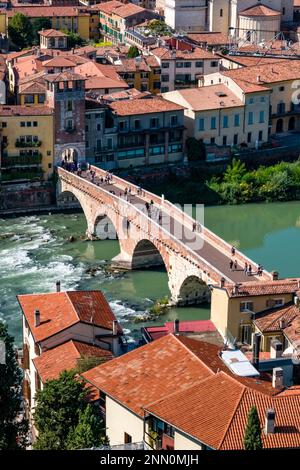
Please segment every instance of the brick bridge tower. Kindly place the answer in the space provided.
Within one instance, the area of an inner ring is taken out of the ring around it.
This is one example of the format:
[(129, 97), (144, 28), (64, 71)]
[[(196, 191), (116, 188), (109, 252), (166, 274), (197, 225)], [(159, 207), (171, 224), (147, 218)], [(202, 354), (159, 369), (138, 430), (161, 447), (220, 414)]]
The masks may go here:
[(85, 160), (85, 91), (84, 80), (80, 75), (67, 71), (60, 73), (53, 73), (45, 75), (45, 80), (47, 85), (46, 98), (46, 104), (55, 110), (55, 122), (54, 165), (60, 164), (62, 160), (81, 162)]

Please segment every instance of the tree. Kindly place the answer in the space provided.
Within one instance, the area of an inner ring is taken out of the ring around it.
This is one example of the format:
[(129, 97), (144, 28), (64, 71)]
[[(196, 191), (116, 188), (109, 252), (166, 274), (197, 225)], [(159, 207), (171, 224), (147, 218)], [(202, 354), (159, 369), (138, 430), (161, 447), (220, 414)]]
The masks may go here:
[(260, 422), (256, 406), (252, 406), (249, 412), (248, 417), (247, 425), (245, 430), (244, 441), (244, 446), (245, 450), (259, 450), (263, 448), (262, 444), (261, 433), (261, 429)]
[(147, 29), (153, 34), (168, 36), (171, 36), (172, 34), (172, 30), (164, 21), (160, 20), (154, 20), (156, 19), (152, 20), (147, 24)]
[(0, 365), (0, 449), (20, 449), (25, 448), (27, 443), (28, 423), (26, 419), (21, 415), (22, 411), (22, 398), (21, 394), (22, 378), (22, 373), (17, 363), (13, 343), (13, 337), (8, 334), (7, 327), (0, 321), (0, 341), (5, 344), (5, 363)]
[(72, 48), (77, 46), (81, 46), (84, 45), (85, 41), (83, 40), (79, 34), (65, 30), (63, 30), (61, 31), (68, 35), (68, 39), (67, 37), (68, 47)]
[(67, 444), (68, 434), (71, 429), (77, 426), (80, 414), (84, 410), (87, 405), (86, 398), (88, 392), (83, 382), (76, 378), (76, 371), (63, 371), (57, 379), (50, 380), (45, 383), (44, 389), (37, 392), (36, 397), (36, 404), (34, 416), (35, 425), (39, 433), (38, 439), (34, 445), (34, 449), (44, 450), (65, 449)]
[(45, 17), (40, 17), (42, 18), (35, 18), (32, 22), (33, 33), (33, 37), (32, 40), (35, 45), (39, 44), (39, 34), (37, 33), (43, 29), (51, 29), (52, 25), (50, 19)]
[(97, 447), (108, 444), (107, 438), (105, 436), (104, 427), (104, 423), (102, 419), (96, 413), (95, 409), (93, 409), (92, 405), (88, 404), (84, 410), (80, 412), (79, 419), (77, 426), (71, 430), (68, 436), (67, 447), (68, 450), (84, 449), (85, 448)]
[(245, 163), (240, 161), (240, 160), (233, 159), (231, 165), (228, 166), (224, 175), (224, 182), (228, 183), (239, 182), (247, 172), (246, 168)]
[(9, 38), (14, 45), (22, 49), (28, 46), (32, 45), (33, 37), (33, 28), (31, 23), (28, 17), (23, 14), (18, 12), (14, 15), (9, 23), (8, 28), (8, 34)]
[(129, 51), (128, 49), (127, 57), (130, 58), (134, 58), (139, 56), (139, 51), (137, 47), (135, 46), (130, 46)]
[(190, 161), (194, 161), (205, 160), (206, 156), (206, 152), (205, 143), (201, 142), (194, 138), (188, 138), (187, 141), (187, 152), (188, 160)]

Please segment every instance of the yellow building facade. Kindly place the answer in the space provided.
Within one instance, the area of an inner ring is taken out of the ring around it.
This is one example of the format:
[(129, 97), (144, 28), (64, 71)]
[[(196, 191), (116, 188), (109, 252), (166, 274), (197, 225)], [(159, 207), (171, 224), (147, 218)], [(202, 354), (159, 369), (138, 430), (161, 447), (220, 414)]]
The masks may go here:
[[(257, 313), (273, 308), (276, 306), (284, 305), (293, 300), (293, 292), (288, 286), (286, 291), (282, 290), (280, 294), (276, 293), (249, 295), (244, 295), (240, 294), (232, 295), (228, 293), (228, 289), (213, 285), (211, 299), (211, 319), (222, 336), (230, 341), (234, 340), (248, 344), (251, 344), (251, 339), (252, 333), (259, 331), (254, 325), (252, 312)], [(267, 337), (273, 335), (265, 335), (262, 339), (261, 347), (262, 351), (269, 351), (270, 347), (270, 338)], [(281, 281), (274, 281), (279, 283)]]
[(18, 106), (0, 106), (0, 127), (2, 148), (1, 157), (1, 170), (3, 176), (10, 174), (22, 175), (29, 174), (33, 177), (35, 175), (46, 180), (52, 175), (53, 171), (54, 139), (54, 114), (51, 108), (44, 106), (28, 106), (24, 107)]

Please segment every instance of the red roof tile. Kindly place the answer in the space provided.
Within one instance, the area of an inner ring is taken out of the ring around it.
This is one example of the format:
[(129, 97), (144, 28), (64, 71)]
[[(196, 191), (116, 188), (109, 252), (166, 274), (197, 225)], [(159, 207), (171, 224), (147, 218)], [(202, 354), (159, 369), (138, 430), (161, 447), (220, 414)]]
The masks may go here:
[(35, 366), (43, 383), (49, 380), (57, 378), (62, 371), (66, 370), (70, 370), (76, 367), (79, 359), (84, 356), (89, 357), (98, 357), (102, 358), (106, 361), (113, 357), (111, 352), (90, 344), (72, 340), (66, 342), (44, 352), (33, 360)]
[[(295, 318), (300, 317), (300, 312), (298, 307), (292, 303), (291, 304), (287, 304), (281, 307), (276, 308), (257, 313), (254, 321), (255, 325), (259, 328), (261, 332), (266, 332), (279, 331), (283, 328), (280, 327), (280, 322), (282, 319), (287, 327)], [(300, 333), (299, 338), (300, 340)]]
[(266, 6), (259, 3), (255, 5), (239, 12), (239, 15), (244, 16), (250, 17), (273, 16), (281, 16), (282, 13), (280, 11), (272, 9)]
[(31, 116), (48, 115), (52, 115), (54, 112), (52, 108), (42, 105), (23, 105), (25, 106), (19, 105), (0, 105), (0, 116)]
[[(113, 322), (116, 318), (102, 292), (98, 291), (67, 291), (67, 292), (21, 295), (17, 296), (21, 307), (28, 323), (31, 331), (36, 342), (41, 341), (77, 323), (82, 322), (89, 323), (110, 330), (112, 329)], [(35, 310), (40, 310), (40, 326), (34, 327), (34, 316)]]
[(176, 337), (172, 334), (136, 349), (107, 363), (96, 367), (82, 374), (84, 379), (125, 406), (138, 415), (143, 416), (143, 406), (171, 393), (176, 389), (181, 390), (185, 388), (192, 382), (213, 375), (213, 372)]
[(300, 288), (298, 287), (300, 278), (288, 278), (284, 279), (275, 281), (252, 281), (239, 284), (237, 292), (234, 291), (234, 285), (229, 285), (225, 286), (225, 290), (226, 290), (229, 297), (244, 297), (264, 295), (276, 295), (292, 293), (296, 292)]
[(120, 116), (134, 115), (145, 114), (153, 114), (161, 112), (176, 111), (183, 110), (184, 107), (164, 99), (160, 98), (147, 98), (145, 99), (140, 99), (137, 105), (135, 100), (130, 100), (118, 101), (110, 103), (109, 106), (113, 111)]

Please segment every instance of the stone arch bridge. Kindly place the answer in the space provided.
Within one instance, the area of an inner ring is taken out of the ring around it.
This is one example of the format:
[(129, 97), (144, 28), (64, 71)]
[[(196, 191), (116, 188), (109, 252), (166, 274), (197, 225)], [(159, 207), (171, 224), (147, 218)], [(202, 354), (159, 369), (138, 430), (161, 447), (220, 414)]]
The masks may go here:
[[(211, 284), (227, 283), (232, 284), (256, 280), (266, 281), (272, 279), (272, 275), (265, 270), (259, 278), (256, 274), (258, 265), (237, 250), (234, 257), (238, 264), (237, 269), (230, 272), (229, 263), (232, 258), (231, 246), (203, 225), (198, 224), (195, 231), (195, 220), (164, 198), (140, 189), (131, 183), (116, 176), (109, 183), (101, 182), (108, 175), (105, 171), (95, 167), (91, 167), (95, 172), (95, 178), (91, 177), (90, 172), (82, 172), (81, 176), (58, 167), (58, 202), (63, 205), (64, 196), (72, 195), (79, 201), (87, 221), (87, 236), (95, 240), (97, 224), (104, 219), (109, 219), (115, 231), (120, 247), (120, 253), (112, 261), (113, 265), (126, 269), (139, 269), (163, 264), (167, 271), (169, 288), (173, 302), (181, 304), (195, 304), (207, 299), (209, 290), (207, 286)], [(252, 277), (247, 276), (243, 269), (246, 262), (252, 265)], [(130, 196), (124, 196), (125, 188), (130, 189)], [(147, 202), (151, 208), (149, 213), (146, 207)]]

